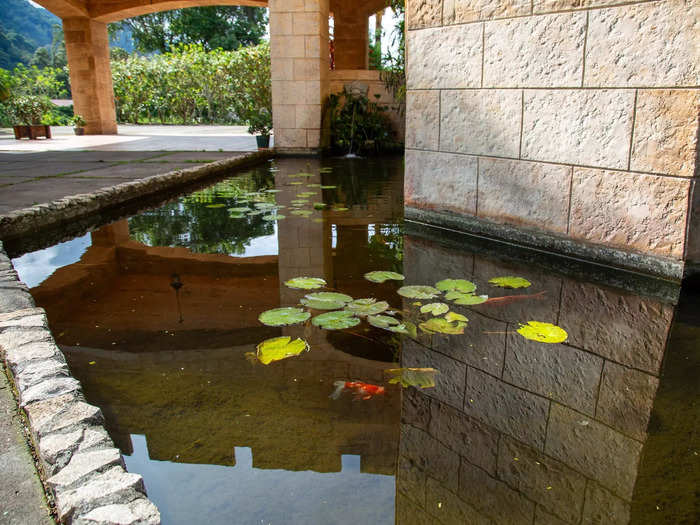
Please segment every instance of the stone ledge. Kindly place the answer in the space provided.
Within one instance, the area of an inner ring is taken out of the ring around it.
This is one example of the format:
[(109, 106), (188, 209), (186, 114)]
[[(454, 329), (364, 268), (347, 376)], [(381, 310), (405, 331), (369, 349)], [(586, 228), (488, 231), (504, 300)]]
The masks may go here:
[[(40, 229), (60, 224), (140, 198), (145, 197), (166, 189), (170, 189), (210, 177), (221, 175), (234, 168), (239, 168), (255, 164), (272, 156), (272, 150), (264, 150), (256, 152), (248, 153), (233, 158), (217, 161), (194, 168), (174, 171), (101, 189), (91, 193), (68, 196), (57, 200), (14, 211), (0, 217), (0, 239), (13, 238), (34, 233)], [(12, 268), (4, 268), (0, 259), (0, 270)]]

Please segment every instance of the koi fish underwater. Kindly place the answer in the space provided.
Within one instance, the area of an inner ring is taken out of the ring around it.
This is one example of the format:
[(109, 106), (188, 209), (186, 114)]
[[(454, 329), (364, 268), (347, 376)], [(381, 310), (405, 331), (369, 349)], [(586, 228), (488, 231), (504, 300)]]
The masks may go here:
[(335, 389), (329, 398), (337, 400), (344, 391), (349, 391), (353, 392), (355, 400), (368, 400), (377, 395), (382, 395), (386, 392), (384, 387), (366, 383), (354, 381), (353, 382), (335, 381), (334, 383)]
[(487, 305), (501, 306), (511, 304), (522, 300), (533, 299), (541, 300), (545, 298), (544, 296), (547, 291), (543, 291), (535, 294), (525, 295), (515, 295), (490, 298), (482, 304)]

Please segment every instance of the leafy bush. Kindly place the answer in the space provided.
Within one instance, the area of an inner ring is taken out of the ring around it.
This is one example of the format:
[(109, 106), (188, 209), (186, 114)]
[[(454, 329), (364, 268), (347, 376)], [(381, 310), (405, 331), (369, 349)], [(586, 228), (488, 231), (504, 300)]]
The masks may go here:
[(53, 105), (47, 97), (22, 95), (14, 97), (9, 102), (10, 117), (13, 125), (38, 125), (45, 122), (42, 122), (44, 115), (52, 109)]

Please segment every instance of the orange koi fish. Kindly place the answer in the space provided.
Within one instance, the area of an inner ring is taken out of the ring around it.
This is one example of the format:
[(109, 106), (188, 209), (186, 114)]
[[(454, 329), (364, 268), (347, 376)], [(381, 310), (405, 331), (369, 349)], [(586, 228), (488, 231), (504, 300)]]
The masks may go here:
[(521, 300), (532, 299), (544, 299), (544, 295), (547, 291), (543, 291), (535, 294), (525, 295), (515, 295), (498, 297), (494, 297), (490, 298), (483, 303), (485, 305), (507, 305)]
[(352, 391), (354, 393), (355, 399), (369, 400), (376, 395), (383, 395), (385, 392), (385, 387), (356, 381), (351, 382), (339, 381), (334, 381), (335, 390), (329, 397), (332, 399), (338, 399), (344, 390)]

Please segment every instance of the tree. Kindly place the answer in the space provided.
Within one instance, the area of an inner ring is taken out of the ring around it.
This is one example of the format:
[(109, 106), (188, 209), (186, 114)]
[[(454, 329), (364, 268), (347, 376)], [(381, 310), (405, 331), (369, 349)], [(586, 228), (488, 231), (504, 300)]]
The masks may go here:
[(130, 29), (137, 50), (143, 53), (159, 52), (164, 53), (170, 51), (176, 46), (182, 44), (199, 44), (208, 50), (219, 48), (226, 50), (235, 50), (242, 46), (257, 45), (266, 32), (267, 16), (264, 8), (235, 6), (231, 7), (197, 7), (161, 12), (139, 16), (110, 25), (110, 32), (113, 34), (120, 29)]

